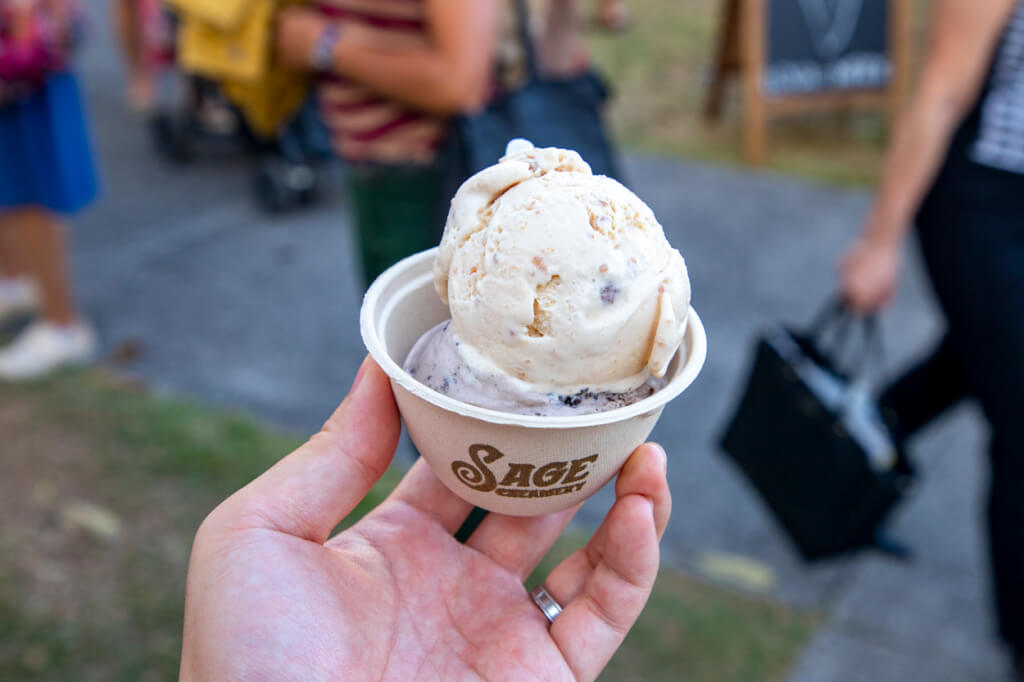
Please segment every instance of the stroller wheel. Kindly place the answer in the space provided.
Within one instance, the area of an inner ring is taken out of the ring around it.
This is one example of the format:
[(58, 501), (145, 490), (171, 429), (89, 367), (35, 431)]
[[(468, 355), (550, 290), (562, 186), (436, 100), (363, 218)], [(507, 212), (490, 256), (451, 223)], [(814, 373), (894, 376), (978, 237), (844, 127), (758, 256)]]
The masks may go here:
[(158, 153), (164, 158), (175, 163), (186, 163), (194, 159), (194, 152), (188, 126), (170, 112), (160, 111), (153, 116), (150, 124), (151, 134)]
[(284, 183), (277, 169), (276, 164), (266, 164), (260, 165), (254, 176), (253, 190), (258, 204), (269, 213), (279, 213), (290, 207), (295, 201), (295, 196)]
[(316, 200), (318, 191), (316, 174), (312, 168), (306, 164), (271, 161), (262, 164), (257, 170), (254, 179), (254, 190), (258, 203), (268, 212), (277, 213), (299, 205), (308, 205)]
[(286, 166), (287, 183), (297, 197), (299, 203), (303, 205), (310, 205), (317, 200), (319, 192), (318, 178), (314, 168), (307, 164), (301, 163), (299, 164), (290, 164)]

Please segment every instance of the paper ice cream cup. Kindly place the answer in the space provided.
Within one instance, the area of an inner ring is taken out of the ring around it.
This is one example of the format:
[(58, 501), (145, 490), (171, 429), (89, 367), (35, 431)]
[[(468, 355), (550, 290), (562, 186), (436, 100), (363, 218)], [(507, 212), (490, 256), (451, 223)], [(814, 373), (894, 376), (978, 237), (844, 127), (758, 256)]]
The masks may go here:
[(450, 317), (448, 308), (434, 290), (432, 266), (437, 248), (410, 257), (391, 267), (374, 282), (364, 297), (360, 321), (363, 340), (372, 357), (390, 378), (400, 413), (411, 439), (442, 482), (457, 496), (479, 507), (502, 514), (528, 516), (545, 514), (569, 508), (596, 493), (619, 471), (633, 451), (646, 440), (668, 402), (683, 392), (695, 379), (706, 360), (706, 333), (696, 312), (690, 308), (684, 343), (667, 370), (668, 385), (634, 404), (599, 413), (574, 416), (542, 416), (522, 415), (479, 407), (450, 398), (422, 384), (403, 369), (404, 359), (422, 334)]

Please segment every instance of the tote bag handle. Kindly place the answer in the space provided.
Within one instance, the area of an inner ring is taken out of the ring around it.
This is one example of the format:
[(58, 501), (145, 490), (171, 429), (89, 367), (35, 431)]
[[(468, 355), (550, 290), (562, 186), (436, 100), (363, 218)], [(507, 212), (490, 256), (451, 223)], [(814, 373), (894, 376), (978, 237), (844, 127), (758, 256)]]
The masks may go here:
[[(807, 333), (807, 338), (815, 345), (816, 349), (838, 369), (852, 336), (851, 327), (856, 326), (862, 333), (863, 342), (853, 361), (847, 365), (849, 377), (862, 378), (866, 373), (873, 356), (877, 356), (879, 366), (885, 366), (885, 352), (877, 313), (865, 316), (856, 324), (857, 318), (840, 295), (835, 295), (828, 300), (813, 320)], [(831, 336), (831, 342), (826, 338)]]

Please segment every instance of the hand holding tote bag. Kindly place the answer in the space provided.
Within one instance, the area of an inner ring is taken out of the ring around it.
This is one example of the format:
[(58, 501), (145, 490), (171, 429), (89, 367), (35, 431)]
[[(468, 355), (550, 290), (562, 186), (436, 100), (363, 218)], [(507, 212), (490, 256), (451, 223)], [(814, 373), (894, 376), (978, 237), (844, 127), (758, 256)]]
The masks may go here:
[(499, 93), (482, 112), (457, 117), (454, 131), (460, 168), (463, 178), (494, 164), (504, 155), (508, 140), (515, 138), (526, 138), (539, 147), (560, 147), (577, 151), (591, 167), (594, 173), (622, 180), (614, 149), (604, 126), (602, 111), (609, 94), (600, 77), (592, 70), (573, 78), (545, 78), (540, 74), (535, 46), (529, 31), (529, 12), (525, 0), (515, 0), (516, 22), (525, 57), (527, 80), (522, 87)]
[[(841, 370), (838, 359), (856, 321), (837, 301), (829, 306), (807, 333), (773, 325), (758, 340), (746, 390), (721, 442), (725, 451), (754, 488), (805, 559), (822, 559), (873, 545), (896, 555), (905, 551), (888, 543), (880, 531), (889, 512), (907, 493), (914, 478), (914, 471), (899, 443), (894, 442), (861, 382), (855, 380), (869, 355), (868, 340), (876, 334), (873, 320), (864, 321), (865, 343), (859, 370), (852, 375)], [(841, 347), (826, 349), (824, 340), (831, 331)]]

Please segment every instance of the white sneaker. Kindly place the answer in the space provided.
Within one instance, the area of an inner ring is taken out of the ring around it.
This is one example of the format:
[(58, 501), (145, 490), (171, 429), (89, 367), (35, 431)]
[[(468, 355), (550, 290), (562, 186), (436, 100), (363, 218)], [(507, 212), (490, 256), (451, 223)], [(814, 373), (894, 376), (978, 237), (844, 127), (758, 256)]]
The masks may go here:
[(38, 306), (38, 295), (37, 290), (33, 282), (26, 278), (0, 278), (0, 323), (17, 316), (34, 313)]
[(7, 346), (0, 350), (0, 380), (21, 381), (39, 378), (61, 368), (89, 363), (95, 353), (97, 344), (94, 332), (84, 321), (62, 326), (43, 321), (37, 321), (29, 326)]

